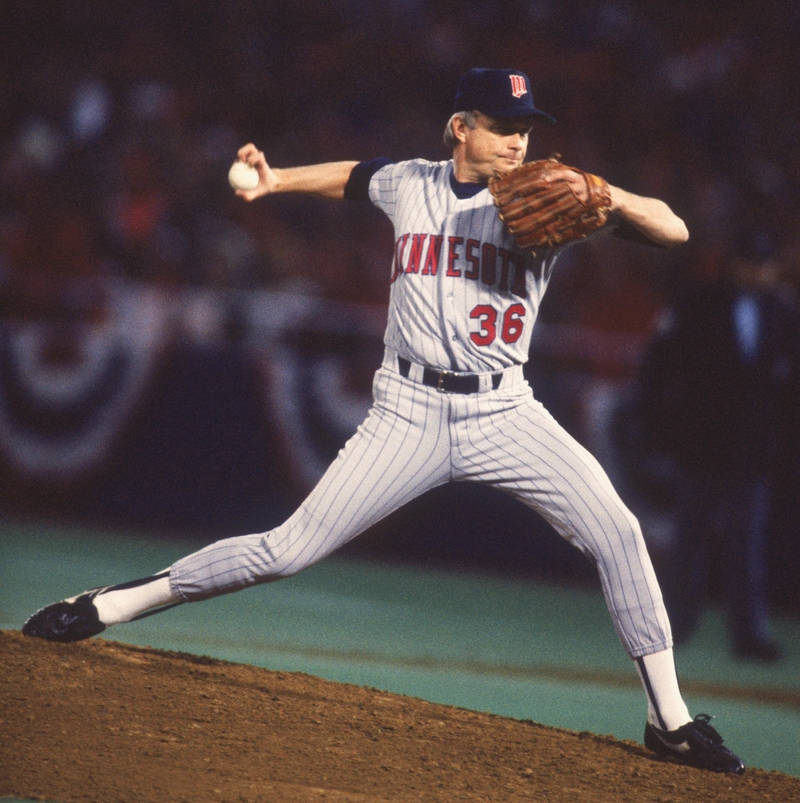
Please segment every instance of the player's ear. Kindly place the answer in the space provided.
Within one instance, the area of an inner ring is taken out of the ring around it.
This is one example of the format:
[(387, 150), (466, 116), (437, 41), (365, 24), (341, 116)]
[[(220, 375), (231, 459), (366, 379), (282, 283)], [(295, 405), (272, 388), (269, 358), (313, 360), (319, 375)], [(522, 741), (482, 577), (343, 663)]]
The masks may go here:
[(462, 143), (466, 141), (467, 133), (470, 129), (463, 117), (459, 114), (455, 114), (452, 119), (452, 130), (454, 139), (458, 142)]

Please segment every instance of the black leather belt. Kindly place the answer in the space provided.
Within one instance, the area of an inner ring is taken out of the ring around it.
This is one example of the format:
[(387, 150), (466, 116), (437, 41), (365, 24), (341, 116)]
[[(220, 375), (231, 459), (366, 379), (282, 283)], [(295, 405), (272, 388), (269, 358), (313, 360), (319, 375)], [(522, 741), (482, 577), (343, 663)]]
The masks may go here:
[[(473, 374), (457, 374), (449, 372), (440, 372), (428, 367), (423, 367), (422, 384), (435, 388), (442, 392), (465, 394), (477, 393), (480, 389), (480, 376)], [(405, 378), (409, 377), (411, 366), (410, 361), (398, 356), (398, 368), (401, 375)], [(492, 387), (496, 390), (500, 385), (502, 378), (502, 373), (494, 373), (492, 377)]]

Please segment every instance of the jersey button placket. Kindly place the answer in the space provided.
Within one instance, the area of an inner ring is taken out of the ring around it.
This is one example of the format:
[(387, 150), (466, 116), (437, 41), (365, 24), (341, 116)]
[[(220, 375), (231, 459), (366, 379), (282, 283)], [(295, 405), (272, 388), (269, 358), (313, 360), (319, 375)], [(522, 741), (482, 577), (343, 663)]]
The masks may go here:
[[(446, 295), (446, 299), (448, 307), (448, 315), (447, 320), (451, 322), (454, 318), (453, 313), (454, 297), (453, 293), (449, 293)], [(457, 342), (458, 338), (457, 334), (451, 334), (451, 339), (453, 342)]]

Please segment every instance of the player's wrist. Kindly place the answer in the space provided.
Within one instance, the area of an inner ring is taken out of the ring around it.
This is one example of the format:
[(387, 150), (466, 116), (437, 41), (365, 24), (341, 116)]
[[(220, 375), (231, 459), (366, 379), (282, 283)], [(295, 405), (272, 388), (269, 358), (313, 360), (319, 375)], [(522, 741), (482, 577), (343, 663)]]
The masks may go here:
[(624, 211), (628, 199), (629, 193), (618, 187), (609, 184), (609, 189), (611, 201), (610, 210), (612, 212), (620, 212)]
[(272, 193), (285, 191), (286, 182), (285, 169), (268, 167), (266, 171), (266, 193)]

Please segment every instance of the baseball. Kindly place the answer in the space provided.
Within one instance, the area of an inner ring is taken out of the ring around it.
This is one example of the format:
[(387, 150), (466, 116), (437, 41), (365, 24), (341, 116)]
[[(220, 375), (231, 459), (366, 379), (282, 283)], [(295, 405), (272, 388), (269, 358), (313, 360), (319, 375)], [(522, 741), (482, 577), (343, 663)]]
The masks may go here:
[(256, 169), (244, 162), (240, 161), (234, 162), (229, 171), (228, 177), (230, 185), (237, 190), (252, 190), (257, 187), (259, 180), (259, 175)]

